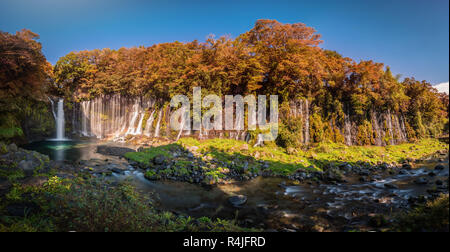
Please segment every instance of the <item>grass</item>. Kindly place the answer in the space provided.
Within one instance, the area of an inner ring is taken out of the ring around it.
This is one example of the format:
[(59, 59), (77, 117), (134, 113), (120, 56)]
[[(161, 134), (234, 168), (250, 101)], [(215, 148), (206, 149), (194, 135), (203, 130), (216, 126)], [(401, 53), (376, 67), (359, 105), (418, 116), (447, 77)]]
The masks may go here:
[(140, 152), (130, 152), (125, 154), (126, 158), (148, 166), (150, 165), (153, 158), (159, 155), (162, 155), (166, 157), (171, 157), (170, 152), (179, 147), (178, 146), (177, 144), (168, 144), (170, 145), (159, 146), (157, 147), (147, 148)]
[(410, 211), (409, 212), (398, 217), (395, 227), (392, 231), (411, 232), (433, 232), (437, 231), (442, 232), (449, 232), (449, 194), (443, 194), (438, 198), (429, 202)]
[(199, 152), (205, 155), (209, 155), (223, 162), (228, 162), (235, 159), (245, 159), (251, 157), (257, 160), (262, 160), (268, 162), (273, 173), (287, 175), (292, 173), (300, 168), (312, 171), (318, 171), (322, 170), (323, 166), (330, 162), (341, 163), (345, 162), (350, 163), (364, 162), (372, 164), (376, 164), (380, 162), (393, 163), (398, 163), (402, 162), (408, 158), (419, 159), (432, 154), (440, 150), (448, 150), (448, 145), (435, 139), (424, 139), (417, 142), (384, 147), (378, 146), (347, 146), (342, 144), (328, 143), (322, 143), (306, 151), (298, 150), (294, 153), (289, 153), (286, 149), (274, 145), (270, 145), (263, 147), (253, 147), (242, 141), (223, 139), (198, 140), (191, 138), (182, 138), (177, 142), (184, 147), (197, 146)]
[[(262, 147), (253, 147), (243, 141), (240, 141), (228, 139), (214, 139), (198, 141), (198, 140), (190, 138), (183, 138), (178, 141), (178, 143), (183, 146), (194, 146), (198, 147), (198, 152), (208, 156), (210, 156), (222, 162), (245, 161), (249, 163), (250, 170), (252, 163), (258, 160), (267, 162), (269, 164), (269, 168), (274, 174), (287, 175), (301, 168), (307, 170), (320, 170), (318, 167), (314, 166), (314, 162), (311, 162), (305, 155), (291, 155), (286, 152), (286, 149), (274, 145), (270, 145)], [(257, 166), (252, 168), (257, 169)]]
[[(152, 198), (142, 195), (132, 186), (125, 182), (114, 187), (101, 178), (93, 179), (85, 179), (79, 178), (71, 180), (52, 177), (45, 185), (37, 187), (28, 187), (16, 186), (10, 196), (1, 199), (0, 212), (0, 232), (15, 232), (88, 231), (104, 232), (149, 231), (184, 231), (188, 232), (209, 231), (226, 231), (230, 232), (247, 231), (258, 231), (253, 229), (247, 229), (237, 226), (233, 221), (203, 217), (198, 219), (187, 216), (177, 216), (169, 212), (161, 212), (154, 209)], [(38, 212), (21, 217), (8, 216), (4, 206), (18, 202), (31, 202), (40, 207)]]
[(317, 160), (323, 160), (341, 162), (355, 163), (359, 161), (375, 164), (379, 162), (394, 163), (400, 163), (409, 158), (414, 159), (419, 159), (432, 154), (440, 150), (448, 150), (448, 145), (435, 139), (424, 139), (414, 143), (408, 143), (397, 145), (392, 145), (384, 147), (378, 146), (348, 146), (337, 144), (321, 144), (307, 152), (307, 154), (313, 157)]
[(400, 163), (407, 159), (420, 159), (441, 150), (448, 150), (448, 145), (435, 139), (424, 139), (414, 143), (408, 143), (392, 146), (347, 146), (342, 144), (328, 143), (320, 143), (307, 150), (292, 150), (292, 148), (283, 148), (273, 144), (268, 144), (263, 147), (254, 147), (243, 141), (216, 138), (207, 140), (199, 140), (192, 138), (182, 138), (175, 143), (144, 149), (144, 151), (127, 153), (125, 156), (129, 159), (139, 163), (146, 168), (152, 168), (152, 159), (158, 155), (162, 155), (175, 162), (171, 167), (157, 172), (153, 170), (146, 172), (149, 178), (158, 178), (166, 176), (190, 175), (189, 164), (194, 164), (192, 159), (184, 157), (172, 157), (173, 151), (194, 152), (196, 156), (206, 162), (206, 166), (197, 163), (195, 169), (199, 169), (215, 181), (221, 180), (230, 168), (241, 174), (249, 173), (258, 174), (267, 170), (274, 176), (288, 176), (301, 169), (307, 171), (322, 171), (324, 167), (331, 163), (336, 164), (349, 163), (353, 165), (364, 163), (374, 165), (380, 163)]

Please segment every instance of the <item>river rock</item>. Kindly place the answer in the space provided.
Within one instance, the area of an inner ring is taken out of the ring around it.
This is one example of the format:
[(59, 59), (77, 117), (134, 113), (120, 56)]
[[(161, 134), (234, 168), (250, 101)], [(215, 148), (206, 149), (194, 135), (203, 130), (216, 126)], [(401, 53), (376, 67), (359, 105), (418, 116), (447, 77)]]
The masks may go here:
[(402, 163), (402, 168), (409, 170), (413, 169), (412, 168), (412, 166), (408, 163), (404, 163), (403, 165)]
[(343, 180), (342, 174), (341, 173), (338, 169), (334, 168), (330, 168), (326, 170), (323, 175), (324, 180), (328, 181), (329, 182), (342, 182)]
[(34, 163), (30, 160), (23, 160), (19, 162), (18, 167), (20, 169), (24, 171), (27, 176), (31, 176), (33, 174), (34, 170), (38, 165)]
[(135, 152), (135, 150), (130, 148), (122, 147), (110, 146), (104, 145), (101, 145), (97, 146), (97, 153), (104, 154), (102, 155), (120, 156), (124, 156), (125, 154), (126, 153), (131, 152)]
[(415, 180), (414, 179), (414, 183), (418, 184), (419, 185), (423, 185), (428, 184), (428, 180), (424, 178), (419, 178)]
[(444, 170), (445, 168), (443, 165), (439, 164), (435, 166), (435, 170)]
[(398, 189), (398, 185), (397, 187), (396, 185), (387, 183), (388, 184), (384, 184), (384, 187), (390, 189)]
[(46, 177), (41, 176), (37, 177), (30, 177), (25, 179), (20, 183), (23, 185), (27, 186), (31, 186), (38, 187), (44, 185), (48, 180), (48, 178)]
[(166, 162), (166, 157), (164, 155), (160, 154), (158, 155), (153, 158), (153, 163), (156, 165), (160, 165), (164, 164), (165, 160)]
[(124, 174), (125, 171), (119, 168), (115, 167), (110, 170), (113, 172), (119, 174)]
[(238, 208), (239, 207), (240, 207), (246, 203), (247, 201), (247, 197), (243, 195), (237, 195), (235, 196), (231, 196), (233, 197), (228, 198), (228, 200), (233, 206)]
[(12, 143), (7, 147), (7, 148), (9, 152), (17, 152), (18, 150), (18, 148), (16, 144)]

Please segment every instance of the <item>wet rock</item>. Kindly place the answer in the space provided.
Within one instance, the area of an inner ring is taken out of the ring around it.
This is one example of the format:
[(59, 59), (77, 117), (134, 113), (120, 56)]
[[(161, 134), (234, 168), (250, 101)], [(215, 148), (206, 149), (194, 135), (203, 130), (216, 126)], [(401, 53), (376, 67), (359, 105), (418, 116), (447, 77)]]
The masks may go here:
[(443, 170), (446, 168), (442, 165), (440, 164), (435, 166), (435, 170)]
[(405, 170), (400, 170), (398, 174), (402, 175), (406, 175), (408, 172)]
[(18, 150), (18, 148), (16, 144), (12, 143), (7, 147), (7, 148), (9, 152), (17, 152)]
[(340, 169), (341, 169), (347, 172), (351, 172), (353, 168), (352, 165), (351, 165), (347, 163), (342, 163), (344, 164), (340, 165)]
[(435, 183), (437, 185), (443, 185), (443, 181), (441, 180), (436, 180)]
[(125, 171), (116, 167), (115, 167), (110, 170), (113, 172), (119, 174), (123, 174), (124, 172)]
[(30, 177), (25, 179), (20, 183), (23, 185), (27, 186), (31, 186), (38, 187), (44, 185), (48, 180), (48, 178), (46, 177), (41, 176), (37, 177)]
[(166, 157), (164, 155), (160, 154), (158, 155), (153, 158), (153, 163), (156, 165), (160, 165), (164, 164), (165, 160), (166, 162)]
[(398, 189), (398, 186), (394, 185), (395, 184), (391, 184), (387, 183), (389, 184), (384, 184), (384, 187), (390, 189)]
[(102, 155), (120, 156), (124, 156), (125, 154), (126, 153), (131, 152), (135, 152), (135, 150), (130, 148), (122, 147), (110, 146), (104, 145), (101, 145), (97, 146), (97, 153), (104, 154)]
[(367, 170), (361, 170), (359, 173), (360, 176), (369, 176), (370, 174), (371, 173)]
[(232, 196), (228, 198), (229, 203), (235, 207), (242, 207), (247, 201), (247, 197), (243, 195), (235, 195), (237, 196)]
[(414, 179), (414, 183), (418, 184), (419, 185), (423, 185), (428, 184), (428, 180), (424, 178), (419, 178), (415, 180)]
[(432, 171), (428, 173), (428, 176), (432, 177), (436, 176), (436, 173)]
[(31, 176), (33, 174), (34, 170), (38, 165), (34, 163), (30, 160), (23, 160), (19, 162), (18, 167), (20, 169), (24, 171), (24, 172), (27, 176)]
[(363, 176), (359, 178), (359, 181), (364, 183), (369, 182), (370, 182), (370, 180), (367, 176)]
[(332, 168), (330, 168), (324, 172), (323, 176), (324, 180), (328, 181), (329, 182), (342, 182), (343, 180), (343, 178), (341, 173), (338, 169)]
[(403, 169), (410, 170), (412, 169), (412, 166), (408, 163), (403, 163), (402, 166)]

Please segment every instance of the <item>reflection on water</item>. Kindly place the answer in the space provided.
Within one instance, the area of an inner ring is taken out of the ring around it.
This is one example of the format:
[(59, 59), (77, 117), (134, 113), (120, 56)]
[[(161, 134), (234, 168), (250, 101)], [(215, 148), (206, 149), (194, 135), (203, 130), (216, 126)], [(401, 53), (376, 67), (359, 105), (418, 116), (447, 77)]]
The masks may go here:
[(104, 159), (109, 157), (103, 155), (96, 152), (97, 146), (100, 144), (109, 144), (111, 143), (97, 141), (99, 140), (91, 139), (93, 140), (84, 140), (62, 141), (45, 141), (35, 142), (22, 146), (23, 148), (40, 152), (40, 153), (48, 155), (52, 160), (61, 161), (74, 161), (96, 159)]

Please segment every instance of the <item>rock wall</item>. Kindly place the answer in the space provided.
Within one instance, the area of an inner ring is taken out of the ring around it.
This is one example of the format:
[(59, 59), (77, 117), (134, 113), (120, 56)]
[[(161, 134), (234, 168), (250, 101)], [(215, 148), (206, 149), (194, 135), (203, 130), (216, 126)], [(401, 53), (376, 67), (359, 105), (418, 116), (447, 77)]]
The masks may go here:
[[(106, 138), (118, 141), (123, 140), (127, 137), (132, 136), (163, 137), (163, 136), (175, 138), (182, 136), (196, 136), (202, 139), (218, 137), (249, 141), (249, 135), (247, 131), (206, 131), (202, 129), (198, 131), (188, 131), (174, 132), (168, 128), (171, 110), (169, 106), (163, 106), (157, 100), (149, 98), (130, 98), (117, 94), (108, 96), (101, 96), (91, 100), (74, 104), (70, 113), (66, 113), (72, 122), (72, 133), (77, 135), (91, 137)], [(407, 141), (404, 116), (395, 114), (389, 111), (383, 112), (372, 111), (370, 121), (372, 129), (371, 143), (377, 145), (396, 144)], [(310, 122), (312, 107), (308, 100), (304, 99), (291, 102), (289, 116), (302, 118), (303, 136), (302, 142), (307, 145), (311, 142), (310, 133)], [(358, 126), (352, 119), (350, 111), (346, 111), (343, 120), (337, 119), (343, 123), (335, 125), (343, 137), (345, 144), (350, 145), (357, 145)], [(244, 118), (235, 118), (235, 120), (244, 120)]]

